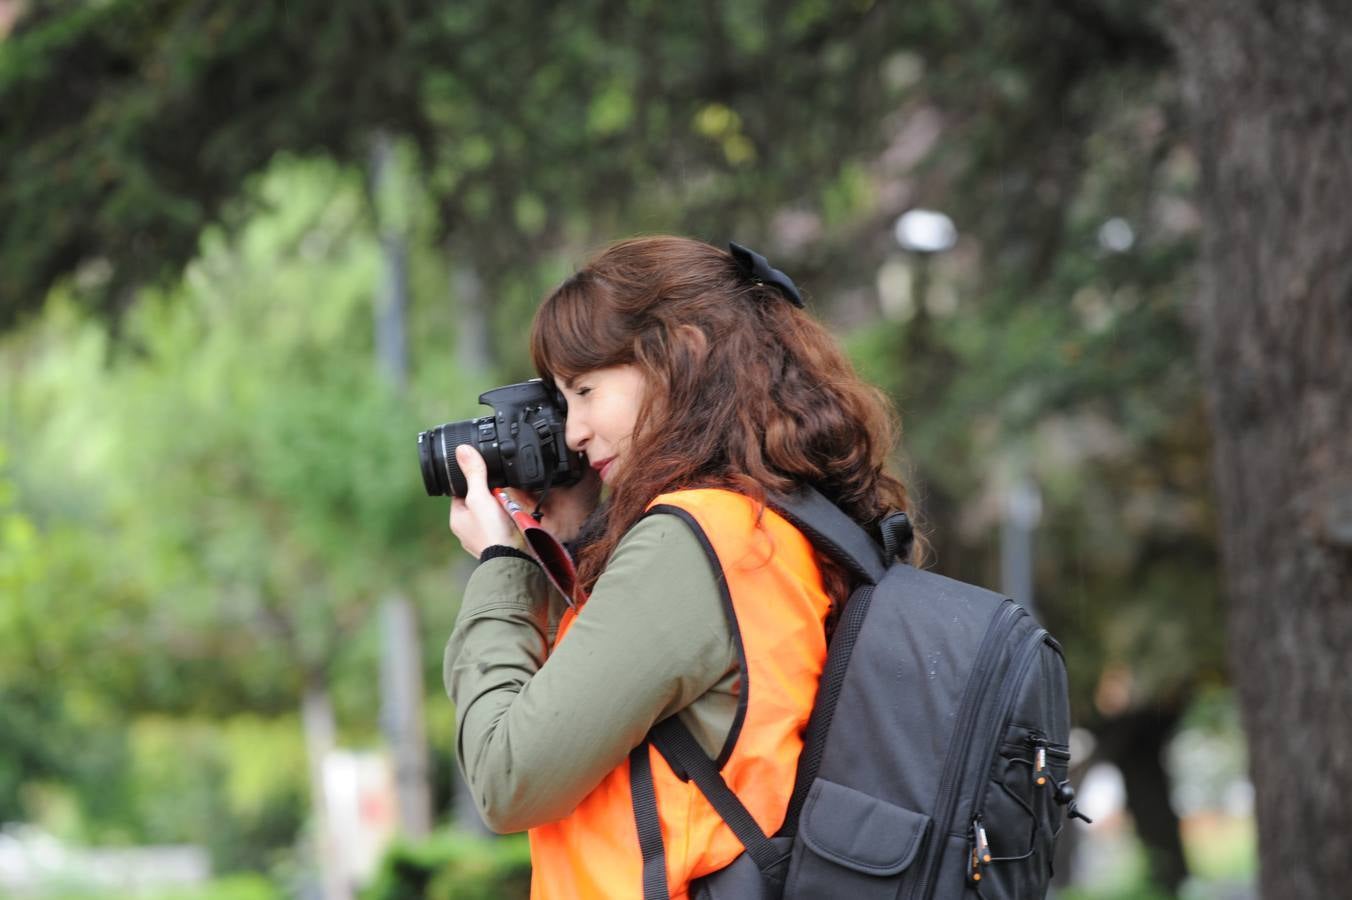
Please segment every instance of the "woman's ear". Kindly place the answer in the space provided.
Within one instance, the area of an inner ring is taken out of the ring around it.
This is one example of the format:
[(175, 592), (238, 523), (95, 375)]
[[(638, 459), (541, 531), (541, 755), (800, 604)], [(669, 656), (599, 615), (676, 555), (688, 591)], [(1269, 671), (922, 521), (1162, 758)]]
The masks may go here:
[(708, 375), (706, 371), (710, 348), (709, 340), (703, 330), (692, 324), (682, 324), (672, 330), (669, 337), (668, 360), (670, 382), (667, 386), (662, 399), (676, 409), (682, 409), (699, 402), (701, 387)]
[[(633, 345), (635, 358), (649, 375), (657, 374), (665, 380), (669, 374), (688, 373), (701, 367), (708, 356), (709, 342), (703, 330), (693, 324), (681, 324), (668, 331), (658, 329), (635, 338)], [(673, 384), (649, 385), (658, 388), (673, 388)]]
[(708, 348), (708, 339), (703, 330), (692, 324), (683, 324), (676, 328), (673, 336), (676, 346), (672, 348), (675, 355), (679, 353), (686, 357), (685, 361), (692, 366), (699, 366), (707, 356)]

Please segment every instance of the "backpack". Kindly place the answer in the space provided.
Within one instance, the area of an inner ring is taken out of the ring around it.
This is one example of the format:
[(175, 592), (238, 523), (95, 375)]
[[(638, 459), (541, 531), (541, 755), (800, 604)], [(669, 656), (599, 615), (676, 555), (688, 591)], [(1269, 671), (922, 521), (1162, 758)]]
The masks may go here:
[(825, 554), (849, 570), (857, 582), (833, 632), (784, 824), (775, 836), (766, 835), (728, 787), (714, 763), (675, 715), (658, 724), (630, 757), (635, 818), (644, 859), (644, 900), (667, 900), (666, 866), (648, 759), (648, 744), (657, 748), (678, 776), (695, 784), (747, 849), (731, 866), (691, 883), (693, 900), (812, 900), (841, 897), (853, 900), (965, 900), (1044, 897), (1050, 880), (1055, 844), (1066, 814), (1087, 819), (1076, 809), (1068, 775), (1069, 708), (1066, 669), (1060, 646), (1021, 606), (992, 592), (915, 568), (899, 560), (909, 557), (912, 529), (903, 512), (884, 519), (880, 544), (820, 494), (808, 487), (792, 496), (771, 497), (768, 503)]

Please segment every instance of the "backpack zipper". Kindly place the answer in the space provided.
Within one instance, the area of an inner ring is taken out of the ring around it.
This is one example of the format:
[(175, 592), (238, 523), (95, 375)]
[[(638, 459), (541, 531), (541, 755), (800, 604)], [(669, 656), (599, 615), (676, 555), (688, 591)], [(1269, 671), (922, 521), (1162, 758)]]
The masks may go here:
[(989, 627), (977, 654), (977, 668), (970, 678), (963, 700), (960, 719), (955, 728), (956, 743), (948, 755), (935, 805), (934, 827), (931, 832), (935, 839), (926, 856), (923, 875), (908, 897), (924, 900), (943, 852), (943, 843), (951, 829), (956, 801), (955, 784), (962, 772), (962, 763), (966, 759), (981, 701), (995, 672), (999, 659), (992, 651), (997, 641), (1003, 638), (1026, 611), (1012, 601), (1006, 600)]
[(979, 818), (974, 820), (969, 830), (969, 851), (967, 855), (967, 875), (970, 882), (974, 885), (980, 882), (983, 876), (982, 866), (993, 861), (987, 836), (982, 822)]
[[(1008, 718), (1033, 662), (1037, 660), (1046, 635), (1046, 631), (1039, 626), (1032, 631), (1020, 646), (1011, 664), (1011, 668), (1016, 673), (1013, 678), (1005, 682), (996, 710), (995, 722), (1002, 723)], [(989, 844), (986, 840), (983, 821), (985, 793), (983, 790), (974, 800), (972, 815), (974, 833), (979, 835), (986, 849), (980, 861), (985, 862), (989, 856)], [(1040, 759), (1042, 764), (1034, 763), (1035, 777), (1039, 768), (1045, 769), (1045, 756), (1048, 743), (1039, 731), (1029, 736), (1029, 743), (1033, 746), (1036, 760)], [(992, 743), (983, 768), (977, 771), (983, 774), (989, 772), (1004, 742), (1002, 735)]]
[(1046, 784), (1049, 777), (1047, 761), (1048, 756), (1059, 759), (1063, 765), (1069, 764), (1070, 754), (1068, 749), (1050, 742), (1045, 734), (1040, 731), (1033, 730), (1024, 743), (1033, 749), (1034, 754), (1033, 769), (1033, 778), (1036, 786), (1042, 786)]
[(1068, 761), (1070, 757), (1068, 746), (1051, 742), (1044, 733), (1034, 728), (1026, 738), (1020, 741), (1003, 741), (1000, 746), (1000, 752), (1006, 755), (1027, 750), (1035, 746), (1039, 740), (1045, 745), (1048, 756)]
[[(1005, 681), (996, 710), (995, 722), (1004, 722), (1012, 712), (1012, 707), (1018, 696), (1019, 690), (1038, 654), (1046, 630), (1038, 626), (1024, 641), (1011, 662), (1011, 670), (1016, 673), (1013, 678)], [(991, 746), (984, 765), (978, 772), (988, 773), (1003, 741), (1003, 734)], [(979, 800), (974, 809), (974, 818), (978, 818), (984, 809), (984, 804)]]

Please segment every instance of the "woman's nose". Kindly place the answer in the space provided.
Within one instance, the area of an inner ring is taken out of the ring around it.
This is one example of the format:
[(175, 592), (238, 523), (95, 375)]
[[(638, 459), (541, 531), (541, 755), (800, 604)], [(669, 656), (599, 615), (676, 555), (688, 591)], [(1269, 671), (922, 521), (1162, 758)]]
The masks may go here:
[(568, 415), (565, 421), (565, 442), (572, 451), (579, 452), (585, 450), (586, 444), (589, 440), (591, 435), (589, 429), (585, 428), (585, 423), (579, 415)]

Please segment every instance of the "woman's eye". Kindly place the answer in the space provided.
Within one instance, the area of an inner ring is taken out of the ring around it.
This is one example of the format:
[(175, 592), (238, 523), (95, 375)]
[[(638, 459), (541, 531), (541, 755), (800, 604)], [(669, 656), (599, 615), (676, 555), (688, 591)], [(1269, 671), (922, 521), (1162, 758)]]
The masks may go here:
[(578, 388), (576, 392), (578, 397), (585, 397), (592, 391), (592, 387), (582, 387)]

